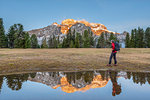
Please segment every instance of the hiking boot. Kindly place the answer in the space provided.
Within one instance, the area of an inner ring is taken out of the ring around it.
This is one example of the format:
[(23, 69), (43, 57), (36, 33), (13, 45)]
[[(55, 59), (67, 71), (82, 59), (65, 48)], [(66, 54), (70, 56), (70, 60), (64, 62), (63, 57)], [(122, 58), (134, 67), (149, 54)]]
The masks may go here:
[(111, 64), (107, 64), (107, 66), (111, 66)]

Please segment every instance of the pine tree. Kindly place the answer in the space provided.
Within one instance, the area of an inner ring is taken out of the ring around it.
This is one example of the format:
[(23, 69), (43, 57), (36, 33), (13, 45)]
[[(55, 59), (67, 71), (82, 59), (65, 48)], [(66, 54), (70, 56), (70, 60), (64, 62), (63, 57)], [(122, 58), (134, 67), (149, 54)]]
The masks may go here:
[(105, 33), (105, 47), (108, 47), (106, 48), (110, 47), (110, 43), (108, 34), (110, 33)]
[(19, 24), (14, 24), (14, 25), (10, 27), (8, 34), (8, 43), (10, 48), (15, 48), (13, 47), (20, 48), (29, 48), (30, 47), (30, 43), (29, 45), (30, 42), (30, 39), (27, 38), (30, 38), (28, 33), (24, 32), (23, 29), (23, 25)]
[(131, 33), (130, 46), (132, 48), (134, 48), (135, 44), (134, 45), (135, 41), (135, 37), (134, 30), (132, 30)]
[(75, 42), (75, 48), (80, 48), (80, 47), (79, 34), (81, 33), (77, 33), (76, 35)]
[(80, 33), (77, 33), (79, 38), (79, 48), (82, 48), (83, 46), (83, 39)]
[(46, 38), (44, 38), (42, 42), (41, 48), (48, 48)]
[(138, 47), (139, 48), (143, 48), (145, 44), (144, 43), (144, 30), (143, 29), (139, 27), (138, 30), (138, 37), (139, 35), (137, 43)]
[(53, 36), (54, 46), (54, 48), (58, 48), (57, 47), (58, 43), (57, 45), (57, 40), (55, 36)]
[(26, 38), (25, 35), (26, 37), (26, 32), (23, 32), (23, 33), (20, 46), (22, 48), (26, 48), (26, 44), (25, 46), (26, 42)]
[(66, 48), (68, 48), (70, 46), (72, 38), (71, 30), (69, 30), (68, 34), (67, 32), (66, 43)]
[(4, 44), (5, 48), (8, 48), (8, 37), (9, 36), (5, 35), (5, 46)]
[(5, 32), (3, 24), (3, 20), (4, 19), (0, 18), (0, 48), (4, 48), (7, 47), (7, 39), (5, 33)]
[(105, 43), (104, 34), (103, 32), (100, 37), (100, 47), (103, 48), (105, 47)]
[(25, 48), (31, 48), (31, 42), (30, 37), (28, 32), (26, 32), (25, 35)]
[(19, 24), (14, 24), (15, 34), (14, 46), (17, 48), (25, 48), (25, 32), (23, 31), (24, 29), (23, 30), (23, 25)]
[(94, 47), (94, 41), (93, 32), (90, 32), (89, 38), (90, 40), (90, 47)]
[(32, 34), (31, 39), (31, 47), (33, 48), (37, 48), (38, 46), (38, 42), (37, 38), (35, 34)]
[(145, 43), (147, 48), (150, 48), (150, 27), (148, 27), (145, 32)]
[(96, 47), (96, 48), (100, 48), (100, 37), (99, 35), (98, 41)]
[(71, 41), (70, 48), (74, 48), (74, 44), (72, 39)]
[(76, 36), (75, 38), (76, 34), (74, 29), (72, 36), (73, 45), (75, 45), (75, 40)]
[(15, 35), (16, 31), (15, 32), (14, 26), (11, 26), (8, 33), (8, 44), (10, 48), (14, 48)]
[(109, 41), (113, 40), (119, 42), (118, 38), (117, 40), (117, 35), (113, 33), (110, 33)]
[(117, 35), (114, 35), (114, 33), (110, 33), (109, 41), (107, 41), (107, 44), (109, 48), (110, 46), (110, 41), (113, 40), (119, 42), (118, 38), (117, 40)]
[(66, 48), (66, 40), (68, 39), (64, 38), (62, 44), (62, 48)]
[(51, 36), (50, 35), (48, 42), (48, 46), (49, 48), (53, 48), (53, 40)]
[(58, 48), (62, 48), (62, 43), (60, 41), (59, 35), (57, 38), (57, 44)]
[(85, 48), (89, 48), (90, 47), (90, 43), (89, 34), (87, 30), (84, 31), (83, 42), (83, 47)]
[(134, 47), (134, 48), (138, 48), (138, 44), (139, 38), (138, 30), (136, 29), (134, 29), (135, 36)]
[(130, 47), (130, 38), (129, 33), (127, 33), (125, 41), (125, 47), (128, 48)]
[(115, 37), (113, 33), (110, 33), (109, 41), (114, 40), (115, 40)]

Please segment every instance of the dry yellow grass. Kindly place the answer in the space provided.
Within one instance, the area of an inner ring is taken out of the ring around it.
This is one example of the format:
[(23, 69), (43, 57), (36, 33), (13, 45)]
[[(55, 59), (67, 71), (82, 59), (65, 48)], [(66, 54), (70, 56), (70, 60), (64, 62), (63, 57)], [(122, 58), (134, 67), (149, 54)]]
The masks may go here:
[(122, 48), (120, 52), (117, 53), (118, 66), (107, 67), (106, 65), (107, 65), (111, 51), (111, 49), (109, 48), (98, 49), (96, 48), (82, 48), (78, 49), (72, 48), (68, 48), (70, 49), (0, 49), (0, 73), (26, 71), (38, 71), (43, 70), (47, 71), (48, 70), (53, 71), (64, 70), (68, 71), (79, 70), (83, 70), (102, 69), (108, 69), (129, 70), (149, 70), (150, 72), (150, 49), (146, 48)]

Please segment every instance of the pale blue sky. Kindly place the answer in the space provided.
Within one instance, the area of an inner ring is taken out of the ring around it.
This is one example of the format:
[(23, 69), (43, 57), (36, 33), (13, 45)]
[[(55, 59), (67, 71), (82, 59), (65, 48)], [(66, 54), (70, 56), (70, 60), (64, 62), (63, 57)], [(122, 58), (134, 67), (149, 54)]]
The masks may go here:
[(8, 30), (10, 26), (16, 23), (20, 23), (24, 25), (24, 29), (27, 31), (33, 29), (41, 28), (49, 25), (53, 23), (54, 22), (58, 22), (56, 23), (60, 24), (62, 20), (66, 19), (71, 18), (71, 19), (80, 20), (84, 19), (90, 22), (101, 23), (105, 25), (109, 30), (118, 32), (129, 31), (134, 28), (136, 28), (139, 26), (143, 28), (150, 26), (150, 0), (0, 0), (0, 17), (3, 18), (5, 29)]

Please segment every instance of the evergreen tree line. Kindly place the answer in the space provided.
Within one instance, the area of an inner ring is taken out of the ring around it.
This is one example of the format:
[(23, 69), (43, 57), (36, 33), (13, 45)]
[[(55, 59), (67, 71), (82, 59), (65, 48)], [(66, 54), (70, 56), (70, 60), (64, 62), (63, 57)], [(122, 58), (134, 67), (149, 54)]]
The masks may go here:
[(113, 33), (109, 34), (107, 33), (103, 33), (96, 39), (94, 39), (94, 34), (90, 30), (86, 30), (82, 33), (84, 34), (78, 33), (76, 33), (74, 29), (74, 31), (69, 30), (68, 34), (64, 37), (62, 41), (60, 41), (59, 36), (51, 35), (48, 39), (44, 38), (42, 42), (42, 45), (38, 45), (38, 43), (37, 36), (34, 34), (33, 33), (30, 37), (29, 33), (24, 31), (23, 25), (19, 24), (15, 24), (11, 26), (10, 26), (9, 30), (7, 34), (5, 34), (3, 23), (3, 21), (1, 17), (0, 19), (0, 48), (91, 48), (95, 47), (100, 48), (105, 48), (110, 47), (110, 40), (116, 40), (117, 42), (117, 37)]
[(96, 45), (97, 48), (107, 48), (111, 46), (110, 43), (111, 39), (112, 40), (119, 42), (118, 38), (117, 40), (117, 35), (115, 35), (112, 33), (102, 33), (99, 37), (97, 42)]
[(132, 29), (131, 34), (127, 33), (125, 41), (125, 47), (128, 48), (150, 48), (150, 27), (146, 28), (146, 30), (143, 29), (139, 27), (138, 29)]
[[(59, 40), (59, 37), (56, 38), (55, 36), (50, 37), (48, 41), (48, 46), (44, 46), (46, 47), (55, 48), (95, 48), (93, 47), (102, 48), (106, 48), (110, 47), (110, 41), (113, 40), (117, 41), (119, 42), (117, 38), (117, 36), (112, 33), (111, 32), (110, 37), (108, 33), (103, 33), (97, 38), (99, 39), (94, 39), (94, 37), (93, 32), (90, 32), (90, 30), (85, 30), (83, 34), (81, 36), (81, 33), (76, 33), (74, 29), (73, 33), (70, 29), (68, 33), (61, 43)], [(44, 40), (43, 44), (46, 44)]]
[(23, 26), (24, 25), (19, 24), (15, 24), (11, 26), (9, 30), (7, 35), (8, 45), (9, 48), (37, 48), (38, 46), (38, 42), (37, 38), (35, 34), (32, 34), (30, 38), (30, 36), (29, 33), (24, 31)]
[(36, 35), (34, 33), (30, 38), (29, 33), (24, 31), (23, 25), (19, 24), (15, 24), (11, 26), (10, 27), (8, 33), (9, 34), (5, 34), (3, 23), (3, 21), (1, 17), (0, 20), (0, 48), (36, 48), (38, 47), (38, 43)]
[(94, 47), (94, 42), (93, 33), (88, 30), (85, 30), (82, 36), (81, 33), (75, 33), (75, 29), (72, 33), (70, 29), (68, 33), (68, 34), (66, 36), (63, 40), (62, 44), (61, 45), (62, 48), (89, 48)]
[[(73, 33), (70, 29), (68, 33), (61, 43), (59, 40), (59, 35), (57, 38), (54, 36), (50, 37), (48, 41), (48, 46), (43, 46), (43, 47), (56, 48), (95, 48), (93, 47), (102, 48), (106, 48), (110, 47), (110, 41), (113, 40), (117, 41), (119, 42), (117, 38), (117, 36), (112, 33), (111, 32), (110, 37), (108, 33), (103, 33), (97, 38), (99, 39), (94, 39), (94, 36), (92, 32), (89, 31), (91, 30), (85, 30), (82, 36), (81, 33), (76, 33), (74, 29)], [(45, 39), (43, 42), (44, 45), (46, 44)]]
[(61, 42), (58, 35), (57, 37), (54, 35), (50, 36), (48, 40), (48, 44), (46, 41), (46, 38), (44, 39), (41, 47), (44, 48), (48, 48), (46, 47), (53, 48), (87, 48), (94, 47), (94, 42), (93, 38), (94, 39), (92, 35), (94, 34), (88, 30), (85, 30), (82, 36), (80, 33), (75, 33), (75, 29), (73, 32), (70, 30), (69, 30), (68, 34), (64, 37), (62, 41)]

